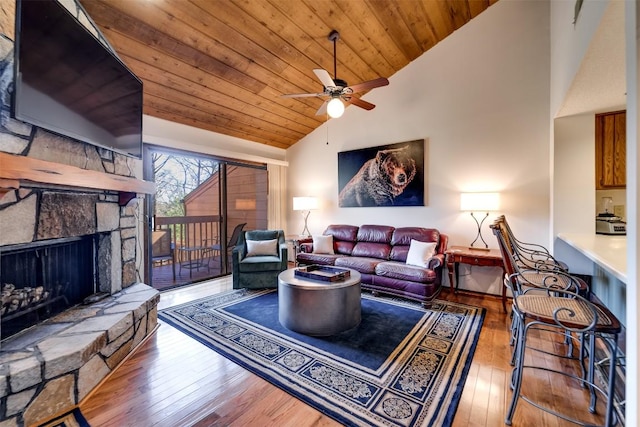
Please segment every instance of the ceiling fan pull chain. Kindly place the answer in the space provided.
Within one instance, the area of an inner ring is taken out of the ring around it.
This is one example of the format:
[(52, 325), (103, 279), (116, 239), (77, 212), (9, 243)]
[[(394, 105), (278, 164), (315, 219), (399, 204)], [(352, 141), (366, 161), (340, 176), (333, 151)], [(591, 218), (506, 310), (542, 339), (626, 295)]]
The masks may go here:
[(327, 136), (326, 145), (329, 145), (329, 116), (327, 112), (326, 116), (326, 120)]

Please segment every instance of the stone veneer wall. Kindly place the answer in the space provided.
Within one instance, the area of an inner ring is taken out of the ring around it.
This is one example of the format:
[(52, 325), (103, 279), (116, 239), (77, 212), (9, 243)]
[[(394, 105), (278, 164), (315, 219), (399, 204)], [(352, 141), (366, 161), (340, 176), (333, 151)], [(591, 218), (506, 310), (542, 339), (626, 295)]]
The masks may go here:
[[(118, 192), (86, 190), (55, 185), (21, 183), (21, 188), (0, 196), (0, 251), (2, 246), (58, 238), (100, 233), (98, 253), (98, 289), (111, 295), (98, 303), (69, 310), (3, 343), (0, 349), (0, 427), (31, 425), (71, 409), (90, 393), (157, 325), (157, 307), (159, 292), (139, 282), (143, 247), (140, 243), (142, 203), (136, 198), (125, 207), (118, 206)], [(115, 152), (54, 134), (11, 118), (11, 91), (13, 87), (13, 34), (0, 34), (0, 151), (120, 176), (142, 178), (142, 161)], [(107, 45), (75, 0), (63, 0), (63, 4)], [(1, 8), (5, 12), (10, 9), (4, 3)]]
[[(29, 187), (24, 181), (20, 189), (9, 192), (0, 199), (0, 246), (63, 237), (72, 237), (97, 233), (109, 233), (111, 251), (107, 252), (102, 248), (99, 286), (101, 291), (113, 293), (138, 281), (142, 278), (138, 273), (142, 258), (141, 246), (137, 244), (139, 234), (137, 218), (143, 213), (140, 199), (135, 199), (125, 207), (118, 206), (118, 192), (81, 190), (56, 186)], [(11, 118), (11, 92), (14, 78), (13, 61), (13, 41), (0, 36), (0, 151), (73, 166), (89, 170), (142, 179), (142, 161), (102, 148), (57, 135), (37, 127)]]

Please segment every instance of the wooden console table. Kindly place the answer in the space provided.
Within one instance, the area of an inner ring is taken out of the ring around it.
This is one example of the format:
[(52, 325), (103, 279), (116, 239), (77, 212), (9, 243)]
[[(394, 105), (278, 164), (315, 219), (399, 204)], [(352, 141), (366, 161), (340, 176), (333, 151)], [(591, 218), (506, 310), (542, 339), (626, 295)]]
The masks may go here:
[[(488, 250), (475, 249), (464, 246), (452, 246), (445, 252), (450, 284), (450, 289), (454, 294), (457, 290), (459, 285), (459, 263), (480, 266), (501, 267), (503, 272), (502, 276), (504, 276), (504, 265), (500, 251), (495, 249)], [(502, 292), (502, 303), (503, 309), (506, 313), (506, 288), (503, 283), (501, 286)], [(455, 271), (455, 283), (453, 278)]]

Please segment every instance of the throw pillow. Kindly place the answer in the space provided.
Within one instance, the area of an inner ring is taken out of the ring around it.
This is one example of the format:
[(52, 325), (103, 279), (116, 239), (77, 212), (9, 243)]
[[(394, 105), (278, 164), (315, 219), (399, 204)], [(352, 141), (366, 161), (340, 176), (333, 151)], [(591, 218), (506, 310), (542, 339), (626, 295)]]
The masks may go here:
[(246, 240), (247, 248), (247, 257), (256, 256), (278, 256), (277, 247), (277, 239), (273, 239), (271, 240), (262, 240), (258, 241), (254, 240)]
[(333, 235), (322, 235), (320, 236), (312, 236), (313, 242), (313, 253), (322, 254), (334, 254), (333, 243)]
[(434, 255), (437, 244), (436, 242), (423, 242), (411, 239), (411, 241), (409, 250), (407, 255), (406, 264), (418, 266), (423, 267), (427, 267), (427, 263), (428, 259)]

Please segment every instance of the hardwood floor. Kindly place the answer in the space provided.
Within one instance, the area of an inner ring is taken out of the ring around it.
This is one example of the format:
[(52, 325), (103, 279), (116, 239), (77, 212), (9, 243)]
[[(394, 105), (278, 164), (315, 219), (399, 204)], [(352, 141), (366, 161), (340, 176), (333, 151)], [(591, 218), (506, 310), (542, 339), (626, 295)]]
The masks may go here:
[[(92, 426), (338, 426), (336, 422), (253, 374), (245, 370), (168, 325), (163, 325), (79, 407)], [(502, 312), (500, 298), (460, 293), (454, 295), (443, 289), (442, 299), (485, 307), (487, 312), (475, 354), (452, 426), (502, 426), (507, 406), (511, 398), (509, 383), (510, 374), (509, 315)], [(552, 404), (560, 411), (581, 413), (589, 422), (602, 423), (602, 417), (588, 414), (584, 408), (588, 399), (586, 392), (576, 381), (543, 373), (536, 376), (526, 375), (524, 389), (548, 404)], [(164, 308), (232, 288), (231, 279), (227, 277), (213, 281), (163, 293), (159, 308)], [(575, 425), (543, 412), (520, 400), (513, 422), (513, 426), (571, 426)], [(565, 362), (546, 356), (538, 362), (552, 366), (570, 366)], [(561, 343), (541, 335), (541, 346), (560, 347)], [(602, 414), (603, 406), (599, 401), (598, 412)]]

